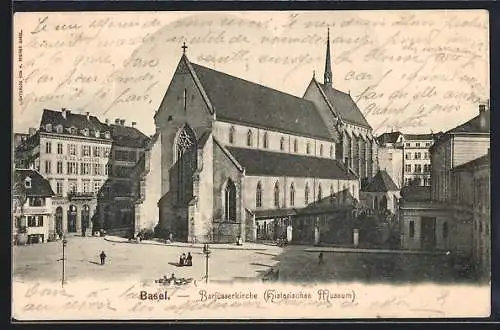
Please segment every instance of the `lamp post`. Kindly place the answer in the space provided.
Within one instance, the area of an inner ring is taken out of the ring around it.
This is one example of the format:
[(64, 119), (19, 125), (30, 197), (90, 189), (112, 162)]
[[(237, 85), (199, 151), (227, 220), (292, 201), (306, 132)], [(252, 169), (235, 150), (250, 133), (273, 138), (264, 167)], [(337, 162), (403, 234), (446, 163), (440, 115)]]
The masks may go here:
[(203, 253), (205, 254), (206, 267), (205, 272), (206, 270), (205, 279), (206, 281), (204, 282), (208, 283), (209, 265), (209, 256), (211, 252), (209, 249), (209, 248), (208, 244), (205, 244), (203, 249)]
[(61, 283), (62, 287), (64, 286), (65, 278), (65, 249), (67, 242), (68, 241), (64, 238), (62, 241), (62, 276)]

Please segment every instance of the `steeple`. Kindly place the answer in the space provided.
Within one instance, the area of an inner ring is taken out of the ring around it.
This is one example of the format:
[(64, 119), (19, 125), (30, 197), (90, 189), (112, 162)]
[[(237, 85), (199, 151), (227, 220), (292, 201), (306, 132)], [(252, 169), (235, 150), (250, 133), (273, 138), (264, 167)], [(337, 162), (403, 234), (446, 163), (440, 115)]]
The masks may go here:
[(329, 28), (328, 29), (327, 40), (327, 44), (325, 64), (324, 80), (324, 84), (328, 86), (332, 86), (332, 73), (331, 66), (330, 47)]

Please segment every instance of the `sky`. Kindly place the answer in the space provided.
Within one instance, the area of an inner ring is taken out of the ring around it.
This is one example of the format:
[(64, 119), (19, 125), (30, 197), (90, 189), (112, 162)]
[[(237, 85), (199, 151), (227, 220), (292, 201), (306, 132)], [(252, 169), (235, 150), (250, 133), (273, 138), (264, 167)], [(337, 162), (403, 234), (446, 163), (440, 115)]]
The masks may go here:
[(393, 130), (400, 130), (407, 133), (425, 133), (449, 129), (477, 115), (479, 103), (489, 99), (489, 67), (488, 12), (479, 10), (463, 11), (404, 11), (210, 12), (113, 12), (15, 13), (14, 20), (13, 124), (15, 132), (27, 132), (28, 128), (38, 126), (44, 108), (57, 109), (64, 107), (76, 112), (89, 112), (102, 120), (126, 119), (126, 125), (137, 122), (137, 127), (146, 134), (153, 134), (155, 129), (153, 117), (164, 96), (183, 51), (181, 45), (186, 42), (189, 61), (301, 97), (313, 75), (322, 82), (325, 63), (327, 29), (330, 33), (334, 87), (351, 95), (377, 134)]

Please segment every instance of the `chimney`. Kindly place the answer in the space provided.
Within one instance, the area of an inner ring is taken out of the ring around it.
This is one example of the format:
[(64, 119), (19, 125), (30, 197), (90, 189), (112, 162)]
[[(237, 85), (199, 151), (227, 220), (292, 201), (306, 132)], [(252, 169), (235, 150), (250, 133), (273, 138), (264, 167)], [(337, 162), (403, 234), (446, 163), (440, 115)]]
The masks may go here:
[(120, 120), (120, 125), (123, 126), (125, 125), (125, 120), (123, 119)]
[(487, 128), (486, 127), (487, 123), (486, 122), (486, 115), (485, 117), (486, 108), (485, 104), (480, 104), (479, 107), (479, 124), (481, 129)]
[(115, 124), (118, 125), (120, 124), (120, 119), (118, 118), (115, 119)]
[(66, 117), (67, 113), (67, 109), (63, 107), (61, 110), (61, 111), (62, 116), (65, 120), (67, 116)]
[(36, 128), (29, 128), (29, 136), (33, 136), (36, 132)]
[(135, 121), (131, 123), (132, 127), (135, 127), (137, 123)]
[(86, 119), (89, 120), (90, 118), (90, 112), (86, 112)]

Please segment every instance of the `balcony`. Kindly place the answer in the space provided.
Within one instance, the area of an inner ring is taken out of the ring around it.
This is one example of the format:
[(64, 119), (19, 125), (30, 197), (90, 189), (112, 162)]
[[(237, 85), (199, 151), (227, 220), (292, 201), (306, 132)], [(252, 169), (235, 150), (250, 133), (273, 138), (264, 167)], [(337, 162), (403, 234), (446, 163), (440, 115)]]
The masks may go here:
[(86, 200), (93, 199), (95, 196), (96, 195), (92, 192), (69, 192), (68, 195), (68, 199), (71, 200)]
[[(35, 215), (44, 214), (49, 214), (51, 213), (51, 209), (49, 207), (45, 206), (25, 206), (22, 213), (24, 217), (25, 216)], [(20, 210), (16, 210), (17, 211), (13, 214), (17, 216), (21, 215), (21, 214)]]

